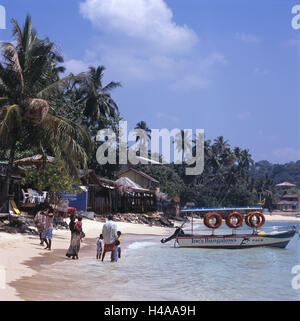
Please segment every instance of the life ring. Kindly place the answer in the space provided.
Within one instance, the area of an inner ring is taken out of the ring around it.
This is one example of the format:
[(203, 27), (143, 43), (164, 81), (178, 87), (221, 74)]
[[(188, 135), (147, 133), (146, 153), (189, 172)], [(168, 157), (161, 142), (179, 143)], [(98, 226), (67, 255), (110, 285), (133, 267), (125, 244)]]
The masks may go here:
[[(215, 229), (220, 227), (222, 223), (222, 216), (220, 214), (216, 213), (207, 213), (204, 217), (204, 223), (206, 227), (210, 228)], [(215, 218), (216, 221), (215, 224), (210, 223), (210, 219), (213, 219), (211, 218)]]
[[(250, 212), (246, 215), (245, 220), (246, 223), (249, 227), (256, 228), (263, 226), (265, 222), (265, 218), (263, 214), (260, 212)], [(257, 222), (258, 223), (254, 223), (253, 218), (254, 220), (254, 216), (256, 218)]]
[[(243, 222), (243, 217), (240, 213), (236, 212), (229, 213), (225, 220), (228, 227), (233, 228), (238, 228), (242, 226)], [(236, 224), (232, 223), (232, 218), (238, 219)]]

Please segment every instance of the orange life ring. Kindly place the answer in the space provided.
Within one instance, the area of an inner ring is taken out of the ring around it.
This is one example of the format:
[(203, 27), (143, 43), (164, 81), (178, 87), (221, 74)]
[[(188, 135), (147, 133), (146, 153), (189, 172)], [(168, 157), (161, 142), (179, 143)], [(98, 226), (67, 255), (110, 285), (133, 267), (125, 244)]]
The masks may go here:
[[(222, 223), (222, 216), (220, 214), (216, 213), (207, 213), (204, 217), (204, 223), (206, 227), (210, 228), (215, 229), (220, 227)], [(209, 220), (213, 218), (217, 219), (216, 220), (215, 224), (211, 224)]]
[[(238, 212), (233, 212), (229, 214), (228, 213), (228, 217), (227, 215), (225, 222), (226, 221), (227, 226), (231, 228), (238, 228), (242, 226), (243, 222), (243, 216)], [(232, 223), (232, 218), (236, 218), (237, 219), (237, 223), (235, 224)]]
[[(263, 214), (262, 213), (257, 211), (258, 212), (250, 212), (246, 215), (245, 220), (246, 224), (250, 227), (255, 228), (253, 227), (257, 228), (263, 226), (265, 222), (265, 218)], [(253, 220), (254, 217), (256, 217), (257, 223), (254, 223)]]

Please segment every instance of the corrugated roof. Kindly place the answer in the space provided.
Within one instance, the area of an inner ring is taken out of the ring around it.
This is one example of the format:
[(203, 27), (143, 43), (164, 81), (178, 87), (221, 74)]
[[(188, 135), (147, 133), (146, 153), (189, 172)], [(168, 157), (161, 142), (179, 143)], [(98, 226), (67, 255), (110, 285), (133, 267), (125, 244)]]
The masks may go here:
[(123, 187), (131, 189), (135, 191), (148, 192), (150, 192), (150, 190), (142, 188), (141, 186), (134, 182), (130, 179), (127, 177), (121, 177), (115, 182), (118, 186), (119, 187)]

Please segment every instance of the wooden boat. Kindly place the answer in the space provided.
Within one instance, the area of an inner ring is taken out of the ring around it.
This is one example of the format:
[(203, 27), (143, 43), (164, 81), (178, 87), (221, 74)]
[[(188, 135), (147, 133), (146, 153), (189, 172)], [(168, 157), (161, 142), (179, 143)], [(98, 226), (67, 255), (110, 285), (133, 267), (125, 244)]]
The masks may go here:
[[(273, 231), (269, 233), (257, 230), (257, 227), (261, 227), (265, 222), (263, 214), (257, 211), (248, 213), (245, 218), (245, 221), (247, 225), (253, 228), (253, 232), (245, 234), (237, 234), (235, 229), (243, 225), (241, 221), (235, 224), (231, 223), (229, 219), (235, 217), (241, 217), (242, 222), (244, 220), (241, 214), (236, 212), (230, 213), (226, 219), (226, 224), (232, 228), (232, 234), (222, 235), (214, 235), (215, 227), (219, 227), (221, 224), (220, 220), (213, 225), (207, 221), (213, 216), (220, 216), (221, 221), (222, 219), (220, 215), (215, 213), (208, 213), (204, 218), (204, 224), (208, 227), (212, 228), (213, 231), (211, 235), (197, 235), (193, 234), (193, 215), (192, 218), (192, 234), (185, 234), (182, 227), (178, 227), (173, 235), (160, 241), (165, 243), (175, 238), (175, 243), (178, 247), (185, 248), (233, 249), (237, 249), (268, 246), (266, 247), (272, 247), (285, 248), (293, 237), (297, 231), (295, 226), (288, 227), (281, 231)], [(251, 215), (260, 217), (262, 221), (256, 222), (251, 221)], [(249, 218), (249, 213), (250, 215), (250, 221)]]

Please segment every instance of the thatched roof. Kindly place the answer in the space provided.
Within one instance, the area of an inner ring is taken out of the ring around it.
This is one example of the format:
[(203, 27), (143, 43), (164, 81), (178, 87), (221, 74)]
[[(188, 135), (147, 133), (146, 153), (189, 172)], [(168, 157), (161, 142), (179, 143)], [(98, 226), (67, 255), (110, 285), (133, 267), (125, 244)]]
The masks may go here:
[(276, 184), (276, 186), (281, 187), (296, 187), (296, 185), (288, 182), (282, 182), (284, 183)]
[(14, 164), (19, 165), (39, 165), (45, 163), (43, 162), (49, 163), (53, 163), (54, 161), (54, 157), (48, 156), (47, 155), (45, 159), (42, 154), (38, 154), (33, 156), (21, 159), (14, 161)]

